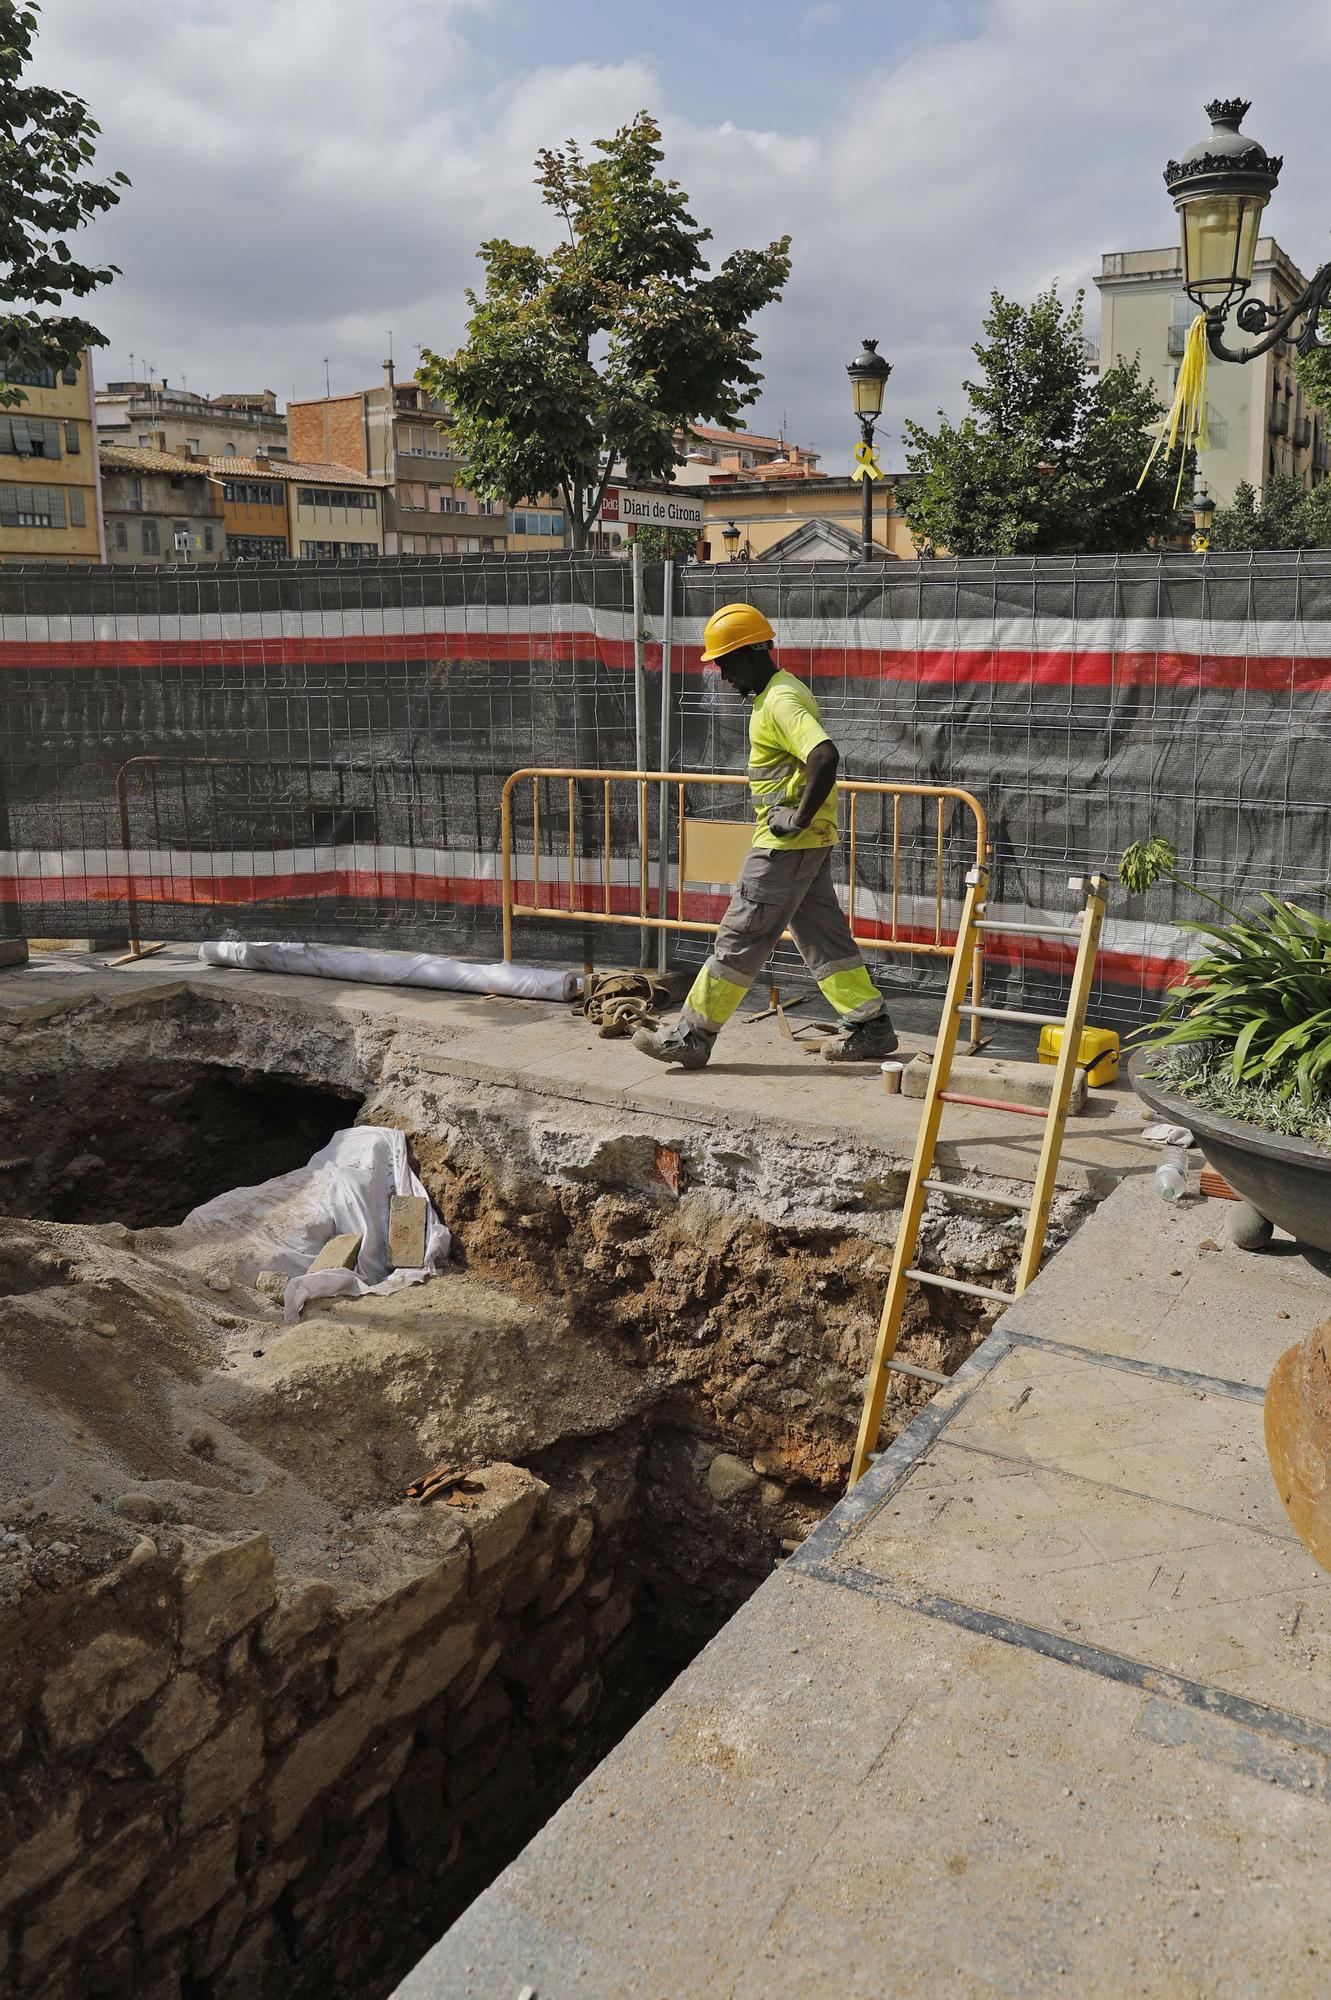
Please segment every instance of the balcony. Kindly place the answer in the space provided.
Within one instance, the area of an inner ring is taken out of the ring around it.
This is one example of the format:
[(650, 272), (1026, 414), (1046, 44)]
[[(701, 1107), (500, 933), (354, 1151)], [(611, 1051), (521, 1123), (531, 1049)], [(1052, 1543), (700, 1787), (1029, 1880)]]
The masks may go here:
[(1268, 428), (1272, 436), (1283, 437), (1288, 436), (1289, 428), (1289, 415), (1287, 407), (1282, 406), (1271, 409)]

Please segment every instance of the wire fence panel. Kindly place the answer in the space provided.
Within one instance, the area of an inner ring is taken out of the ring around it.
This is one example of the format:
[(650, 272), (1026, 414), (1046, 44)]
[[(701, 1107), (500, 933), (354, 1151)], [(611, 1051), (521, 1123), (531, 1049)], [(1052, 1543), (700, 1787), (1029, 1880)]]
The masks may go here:
[[(505, 779), (518, 768), (635, 769), (631, 578), (627, 563), (577, 555), (220, 566), (184, 572), (12, 565), (0, 569), (0, 935), (105, 935), (136, 920), (145, 938), (290, 936), (498, 957), (501, 945), (500, 804)], [(1058, 921), (1070, 906), (1067, 878), (1110, 866), (1127, 841), (1160, 832), (1178, 845), (1183, 872), (1229, 901), (1296, 892), (1323, 908), (1331, 875), (1331, 556), (1294, 555), (690, 567), (675, 572), (670, 756), (660, 758), (661, 568), (646, 569), (648, 753), (657, 770), (742, 772), (747, 708), (698, 662), (703, 622), (716, 605), (743, 596), (773, 618), (782, 662), (811, 684), (849, 779), (963, 788), (988, 810), (997, 915)], [(1111, 897), (1094, 1018), (1128, 1022), (1150, 1007), (1183, 961), (1190, 901), (1161, 887), (1147, 898)], [(938, 841), (925, 813), (895, 826), (860, 804), (852, 882), (858, 927), (891, 920), (889, 876), (898, 869), (897, 921), (946, 936), (961, 885), (950, 882), (941, 915), (928, 906)], [(1038, 1009), (1049, 1002), (1068, 971), (1060, 946), (1018, 935), (992, 941), (985, 983)], [(577, 866), (595, 876), (605, 830), (589, 785), (579, 815)], [(552, 954), (552, 926), (516, 919), (516, 956)], [(637, 851), (636, 809), (612, 800), (613, 854)], [(939, 983), (925, 956), (883, 968), (887, 985)], [(540, 848), (558, 866), (558, 815), (550, 808)], [(578, 961), (590, 940), (566, 928), (556, 955)], [(645, 842), (653, 882), (660, 858), (654, 799)], [(680, 958), (701, 955), (701, 941), (672, 940)], [(699, 817), (736, 813), (718, 797)]]

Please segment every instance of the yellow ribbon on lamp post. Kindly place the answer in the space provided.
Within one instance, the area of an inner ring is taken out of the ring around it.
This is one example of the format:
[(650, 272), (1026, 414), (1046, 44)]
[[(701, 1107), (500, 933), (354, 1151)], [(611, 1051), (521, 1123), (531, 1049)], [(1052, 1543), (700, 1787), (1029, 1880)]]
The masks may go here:
[(851, 474), (852, 479), (880, 480), (885, 476), (878, 461), (875, 445), (865, 440), (854, 448), (853, 456), (856, 462)]
[(1205, 450), (1210, 448), (1207, 418), (1206, 389), (1208, 352), (1206, 333), (1207, 317), (1200, 312), (1189, 327), (1172, 406), (1152, 449), (1138, 483), (1140, 489), (1163, 445), (1166, 461), (1180, 440), (1182, 445), (1174, 502), (1177, 508), (1187, 454), (1190, 449)]

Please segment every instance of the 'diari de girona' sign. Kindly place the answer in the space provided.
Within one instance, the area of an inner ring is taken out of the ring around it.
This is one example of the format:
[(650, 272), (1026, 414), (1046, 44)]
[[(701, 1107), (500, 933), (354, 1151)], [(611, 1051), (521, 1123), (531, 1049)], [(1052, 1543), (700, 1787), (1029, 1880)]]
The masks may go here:
[(631, 489), (612, 485), (605, 489), (600, 516), (604, 522), (624, 526), (651, 526), (700, 530), (704, 524), (703, 500), (672, 489)]

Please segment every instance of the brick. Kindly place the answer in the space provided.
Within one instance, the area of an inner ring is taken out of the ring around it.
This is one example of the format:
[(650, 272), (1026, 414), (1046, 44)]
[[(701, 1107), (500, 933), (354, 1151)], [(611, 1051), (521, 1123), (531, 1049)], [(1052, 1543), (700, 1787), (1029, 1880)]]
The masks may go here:
[(474, 1582), (484, 1578), (516, 1550), (535, 1520), (538, 1509), (549, 1490), (546, 1484), (524, 1469), (503, 1463), (484, 1468), (485, 1490), (466, 1522), (472, 1548)]
[[(949, 1087), (953, 1091), (1039, 1107), (1049, 1105), (1054, 1068), (1050, 1065), (984, 1056), (955, 1056), (951, 1069)], [(923, 1098), (926, 1093), (931, 1063), (919, 1054), (904, 1067), (901, 1092), (908, 1097)], [(1087, 1090), (1085, 1072), (1079, 1069), (1075, 1073), (1069, 1108), (1074, 1115), (1085, 1108)]]
[(185, 1672), (177, 1675), (169, 1682), (154, 1705), (151, 1720), (136, 1740), (135, 1748), (154, 1777), (158, 1776), (179, 1758), (202, 1741), (214, 1727), (220, 1708), (220, 1698), (214, 1689), (196, 1673)]
[(69, 1938), (81, 1934), (129, 1901), (166, 1849), (162, 1819), (152, 1813), (130, 1823), (111, 1838), (99, 1843), (34, 1912), (20, 1935), (21, 1976), (29, 1980), (59, 1946)]
[(276, 1594), (274, 1555), (266, 1535), (258, 1534), (239, 1542), (215, 1546), (189, 1563), (182, 1574), (181, 1659), (187, 1666), (221, 1647), (246, 1625), (271, 1608)]
[(380, 1660), (397, 1656), (419, 1632), (442, 1616), (465, 1591), (470, 1560), (466, 1537), (460, 1526), (455, 1529), (454, 1545), (433, 1569), (349, 1618), (337, 1650), (335, 1690), (340, 1696)]
[(136, 1912), (146, 1946), (151, 1948), (199, 1922), (231, 1889), (235, 1880), (239, 1828), (233, 1823), (208, 1835), (192, 1846), (172, 1848), (166, 1882)]
[(429, 1203), (425, 1196), (395, 1194), (390, 1198), (389, 1217), (388, 1262), (390, 1269), (418, 1269), (424, 1266)]
[(180, 1822), (182, 1831), (189, 1832), (212, 1821), (239, 1803), (263, 1773), (264, 1763), (263, 1737), (258, 1708), (252, 1704), (238, 1713), (187, 1761), (182, 1775), (180, 1797)]
[(354, 1233), (343, 1233), (333, 1237), (325, 1243), (308, 1267), (307, 1275), (332, 1271), (354, 1271), (358, 1260), (364, 1236)]
[(78, 1646), (71, 1660), (48, 1675), (41, 1705), (55, 1749), (78, 1748), (104, 1735), (141, 1702), (153, 1694), (169, 1676), (173, 1659), (167, 1646), (128, 1632), (108, 1631)]
[(59, 1810), (45, 1817), (38, 1830), (25, 1840), (15, 1840), (8, 1828), (4, 1829), (4, 1863), (0, 1873), (0, 1910), (7, 1908), (26, 1894), (48, 1882), (76, 1860), (80, 1851), (78, 1822), (85, 1795), (79, 1792), (69, 1795)]

